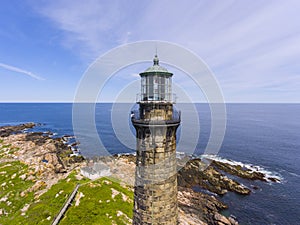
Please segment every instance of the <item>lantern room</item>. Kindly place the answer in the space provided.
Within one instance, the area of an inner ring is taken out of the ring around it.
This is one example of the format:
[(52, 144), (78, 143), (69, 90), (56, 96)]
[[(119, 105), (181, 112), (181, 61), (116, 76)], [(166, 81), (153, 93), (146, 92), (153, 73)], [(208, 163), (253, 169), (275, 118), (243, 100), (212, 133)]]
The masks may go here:
[(141, 79), (141, 94), (140, 101), (145, 102), (151, 102), (155, 101), (164, 102), (172, 102), (172, 76), (173, 74), (169, 72), (168, 71), (167, 69), (159, 65), (159, 60), (156, 54), (153, 60), (153, 66), (149, 67), (145, 72), (140, 73)]

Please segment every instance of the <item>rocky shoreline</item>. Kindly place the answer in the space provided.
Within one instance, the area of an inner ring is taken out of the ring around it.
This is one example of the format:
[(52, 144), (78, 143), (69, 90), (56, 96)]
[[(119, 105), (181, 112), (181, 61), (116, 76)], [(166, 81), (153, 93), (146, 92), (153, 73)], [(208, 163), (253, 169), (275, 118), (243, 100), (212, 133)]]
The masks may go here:
[[(268, 177), (263, 173), (259, 171), (255, 171), (236, 165), (211, 159), (202, 160), (199, 158), (186, 157), (182, 159), (178, 159), (178, 194), (179, 216), (180, 224), (216, 224), (220, 225), (229, 224), (239, 224), (234, 216), (226, 217), (220, 212), (229, 207), (221, 201), (221, 197), (228, 192), (234, 192), (241, 195), (250, 195), (251, 189), (238, 182), (233, 178), (229, 178), (227, 174), (232, 175), (229, 177), (237, 177), (249, 180), (259, 180), (263, 182), (279, 182), (278, 178), (274, 177)], [(70, 145), (66, 144), (66, 137), (57, 138), (53, 138), (51, 132), (47, 133), (31, 132), (23, 132), (37, 125), (33, 123), (28, 123), (15, 126), (10, 126), (0, 127), (0, 163), (12, 161), (19, 161), (27, 165), (29, 169), (28, 174), (23, 175), (22, 179), (27, 180), (31, 180), (36, 183), (28, 190), (20, 195), (25, 195), (29, 192), (34, 192), (36, 198), (44, 193), (61, 179), (65, 178), (72, 172), (90, 163), (81, 156), (72, 155), (72, 150)], [(109, 167), (113, 177), (121, 181), (125, 185), (133, 187), (134, 183), (135, 159), (135, 155), (117, 155), (110, 157), (98, 158)]]
[[(50, 132), (45, 133), (39, 132), (23, 132), (36, 126), (37, 125), (33, 123), (20, 124), (22, 125), (0, 127), (0, 137), (2, 150), (0, 154), (0, 162), (19, 161), (29, 166), (29, 173), (21, 179), (27, 180), (31, 180), (35, 182), (32, 190), (27, 191), (36, 191), (34, 195), (38, 196), (47, 191), (50, 187), (61, 179), (66, 177), (75, 168), (81, 166), (84, 160), (83, 156), (77, 156), (69, 157), (72, 153), (71, 149), (65, 142), (65, 138), (52, 138), (52, 133)], [(40, 190), (42, 186), (46, 187)]]

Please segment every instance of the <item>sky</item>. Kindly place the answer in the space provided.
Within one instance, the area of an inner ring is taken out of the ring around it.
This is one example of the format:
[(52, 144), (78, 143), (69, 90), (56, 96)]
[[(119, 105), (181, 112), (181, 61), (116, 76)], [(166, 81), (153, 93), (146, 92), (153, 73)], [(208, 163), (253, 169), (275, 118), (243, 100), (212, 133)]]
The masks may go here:
[[(155, 40), (175, 43), (192, 51), (208, 65), (218, 82), (226, 102), (267, 102), (300, 103), (300, 1), (294, 0), (254, 0), (189, 0), (185, 1), (171, 0), (120, 1), (110, 0), (39, 0), (2, 0), (0, 4), (0, 102), (72, 102), (81, 79), (88, 67), (100, 56), (119, 45), (146, 40)], [(136, 65), (118, 72), (108, 83), (98, 100), (105, 102), (115, 101), (117, 93), (131, 83), (139, 80), (138, 73), (152, 65), (148, 64)], [(183, 86), (190, 96), (195, 95), (193, 101), (205, 101), (204, 95), (196, 93), (192, 82), (186, 82)], [(186, 77), (174, 68), (167, 68), (174, 73), (174, 84), (181, 85)], [(148, 59), (153, 59), (154, 51)]]

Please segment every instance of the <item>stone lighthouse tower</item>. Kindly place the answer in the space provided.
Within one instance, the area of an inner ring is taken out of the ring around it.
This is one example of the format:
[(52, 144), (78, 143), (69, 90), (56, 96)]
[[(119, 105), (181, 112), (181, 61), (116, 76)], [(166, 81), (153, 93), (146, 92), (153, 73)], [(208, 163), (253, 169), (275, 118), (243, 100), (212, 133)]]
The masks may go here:
[(154, 64), (144, 72), (140, 73), (141, 79), (141, 93), (137, 101), (139, 107), (138, 110), (132, 112), (131, 120), (136, 130), (136, 139), (137, 143), (136, 156), (136, 167), (134, 197), (134, 212), (133, 225), (148, 224), (163, 225), (176, 225), (178, 220), (177, 197), (177, 179), (176, 146), (176, 131), (180, 123), (180, 112), (176, 111), (174, 106), (172, 90), (172, 73), (160, 65), (156, 54), (153, 60)]

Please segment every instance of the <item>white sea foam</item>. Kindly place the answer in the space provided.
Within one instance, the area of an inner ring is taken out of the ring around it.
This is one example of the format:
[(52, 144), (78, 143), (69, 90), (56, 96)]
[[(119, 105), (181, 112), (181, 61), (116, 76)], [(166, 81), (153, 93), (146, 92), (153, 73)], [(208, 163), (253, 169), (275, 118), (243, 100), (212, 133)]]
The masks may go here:
[(184, 152), (182, 152), (176, 151), (176, 158), (178, 159), (182, 159), (187, 156), (189, 156)]
[(200, 158), (203, 159), (213, 160), (218, 162), (225, 163), (235, 166), (241, 166), (241, 167), (246, 169), (250, 171), (248, 172), (257, 172), (261, 173), (265, 175), (266, 181), (271, 181), (273, 177), (274, 178), (280, 183), (282, 182), (283, 178), (279, 173), (268, 170), (261, 166), (251, 164), (247, 163), (243, 163), (241, 162), (223, 158), (219, 156), (215, 155), (201, 155)]
[(123, 155), (128, 156), (132, 155), (135, 156), (136, 156), (136, 152), (133, 152), (129, 153), (121, 153), (115, 154), (119, 157)]
[(289, 174), (296, 177), (300, 177), (300, 175), (292, 172), (288, 172)]

